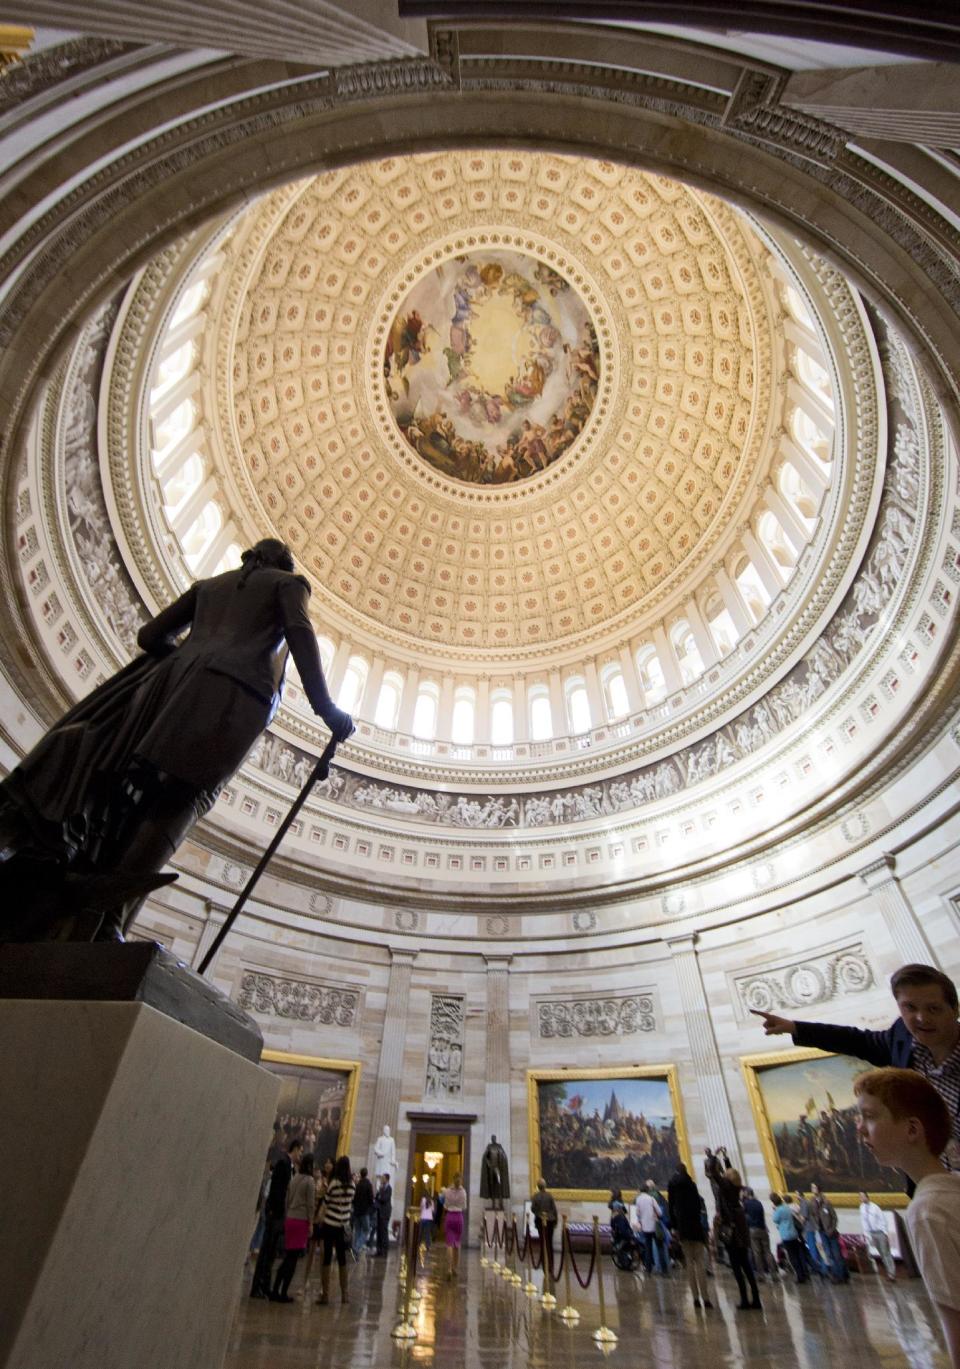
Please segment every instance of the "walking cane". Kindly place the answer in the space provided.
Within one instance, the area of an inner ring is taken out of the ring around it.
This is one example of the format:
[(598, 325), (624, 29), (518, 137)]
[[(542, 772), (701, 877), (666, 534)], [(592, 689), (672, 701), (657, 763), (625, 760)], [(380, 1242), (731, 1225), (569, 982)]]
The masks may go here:
[(251, 874), (219, 932), (201, 962), (198, 973), (202, 976), (210, 965), (225, 938), (228, 934), (267, 865), (301, 809), (315, 784), (326, 779), (338, 744), (336, 739), (332, 736), (316, 763), (312, 772), (291, 807), (287, 815)]

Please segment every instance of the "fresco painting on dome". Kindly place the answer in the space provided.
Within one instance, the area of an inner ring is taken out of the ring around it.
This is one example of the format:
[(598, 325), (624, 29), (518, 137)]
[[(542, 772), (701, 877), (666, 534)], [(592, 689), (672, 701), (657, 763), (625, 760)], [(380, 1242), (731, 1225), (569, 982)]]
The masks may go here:
[(905, 1205), (902, 1176), (894, 1169), (880, 1165), (859, 1140), (856, 1122), (858, 1112), (852, 1086), (855, 1077), (871, 1066), (855, 1058), (802, 1049), (743, 1058), (741, 1062), (746, 1079), (771, 1187), (781, 1192), (805, 1191), (816, 1182), (837, 1206), (857, 1206), (859, 1190), (865, 1189), (883, 1206)]
[(413, 287), (394, 318), (385, 346), (384, 375), (393, 416), (406, 441), (431, 467), (455, 479), (477, 484), (504, 484), (527, 479), (546, 469), (570, 448), (583, 429), (595, 404), (600, 372), (599, 348), (588, 310), (574, 288), (548, 265), (519, 252), (492, 251), (460, 256), (439, 264)]
[(298, 1138), (303, 1142), (305, 1153), (313, 1154), (318, 1165), (328, 1157), (335, 1158), (348, 1150), (360, 1067), (354, 1062), (329, 1060), (264, 1050), (262, 1063), (281, 1080), (281, 1089), (268, 1148), (268, 1162), (272, 1165), (282, 1149)]
[(649, 1179), (664, 1187), (680, 1161), (690, 1165), (674, 1066), (585, 1071), (531, 1071), (528, 1076), (530, 1120), (530, 1151), (535, 1178), (541, 1175), (555, 1195), (588, 1200), (608, 1197), (611, 1187), (634, 1192)]

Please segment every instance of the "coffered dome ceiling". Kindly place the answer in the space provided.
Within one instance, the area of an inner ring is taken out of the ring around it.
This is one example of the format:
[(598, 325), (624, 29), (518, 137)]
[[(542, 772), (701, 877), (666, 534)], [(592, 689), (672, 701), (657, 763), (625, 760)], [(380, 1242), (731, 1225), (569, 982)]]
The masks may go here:
[(418, 651), (456, 649), (461, 659), (542, 656), (606, 634), (629, 635), (701, 578), (752, 501), (784, 402), (773, 373), (781, 311), (766, 268), (768, 248), (730, 207), (676, 182), (605, 162), (526, 152), (469, 151), (386, 159), (337, 171), (271, 194), (240, 220), (229, 245), (216, 307), (216, 397), (208, 412), (228, 504), (247, 537), (275, 532), (290, 543), (314, 584), (316, 617)]

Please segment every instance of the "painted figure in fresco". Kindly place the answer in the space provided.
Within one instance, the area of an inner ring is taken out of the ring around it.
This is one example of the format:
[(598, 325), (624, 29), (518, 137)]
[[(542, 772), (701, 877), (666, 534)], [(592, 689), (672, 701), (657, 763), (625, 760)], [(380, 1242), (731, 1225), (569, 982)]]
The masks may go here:
[(143, 654), (77, 704), (54, 726), (0, 786), (0, 937), (10, 941), (48, 938), (120, 940), (149, 891), (174, 877), (159, 875), (195, 821), (204, 815), (277, 711), (288, 654), (292, 652), (311, 705), (339, 740), (352, 734), (354, 723), (330, 698), (307, 608), (309, 584), (294, 572), (293, 556), (283, 542), (267, 538), (243, 554), (243, 568), (197, 582), (140, 630), (137, 640)]

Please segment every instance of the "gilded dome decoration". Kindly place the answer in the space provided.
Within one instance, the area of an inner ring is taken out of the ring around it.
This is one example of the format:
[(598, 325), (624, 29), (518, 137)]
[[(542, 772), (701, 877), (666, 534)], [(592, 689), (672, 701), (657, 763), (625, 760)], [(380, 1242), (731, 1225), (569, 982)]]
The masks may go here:
[(428, 464), (445, 475), (473, 484), (507, 484), (537, 475), (571, 449), (589, 419), (598, 390), (600, 358), (596, 333), (586, 308), (569, 282), (549, 265), (520, 253), (461, 254), (439, 265), (409, 293), (391, 324), (385, 349), (384, 378), (393, 414), (406, 441)]

